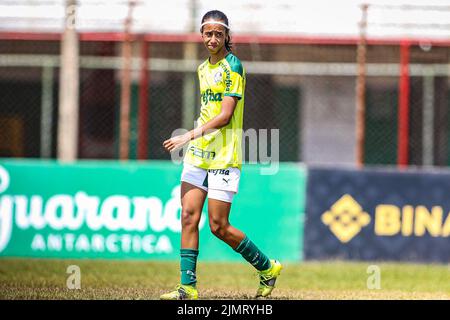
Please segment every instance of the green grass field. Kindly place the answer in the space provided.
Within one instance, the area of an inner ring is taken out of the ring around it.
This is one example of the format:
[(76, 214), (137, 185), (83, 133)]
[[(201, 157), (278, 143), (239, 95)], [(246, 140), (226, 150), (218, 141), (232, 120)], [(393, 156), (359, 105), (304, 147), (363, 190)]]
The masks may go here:
[[(178, 262), (130, 261), (10, 259), (0, 258), (0, 299), (157, 299), (161, 293), (174, 287), (179, 279)], [(271, 299), (317, 300), (326, 299), (450, 299), (450, 267), (445, 265), (427, 265), (388, 263), (309, 262), (294, 264), (285, 264), (282, 273), (277, 282), (277, 287), (272, 294)], [(257, 287), (258, 279), (255, 270), (246, 263), (216, 263), (199, 261), (197, 270), (199, 295), (201, 299), (252, 299)], [(66, 281), (69, 276), (66, 272), (68, 265), (78, 265), (81, 271), (81, 290), (71, 290), (67, 288)], [(381, 289), (367, 289), (368, 267), (374, 263), (381, 269)]]

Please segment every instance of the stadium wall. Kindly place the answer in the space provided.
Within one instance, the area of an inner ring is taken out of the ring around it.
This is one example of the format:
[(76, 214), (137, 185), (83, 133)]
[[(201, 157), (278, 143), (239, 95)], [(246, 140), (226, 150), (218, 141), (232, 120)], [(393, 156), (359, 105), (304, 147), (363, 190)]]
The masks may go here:
[[(281, 163), (278, 172), (273, 175), (262, 175), (262, 165), (244, 165), (239, 192), (234, 201), (230, 218), (232, 224), (241, 229), (259, 245), (263, 251), (284, 261), (295, 262), (306, 260), (336, 260), (396, 261), (446, 263), (450, 262), (450, 201), (448, 195), (450, 188), (450, 171), (442, 169), (407, 169), (367, 167), (363, 169), (323, 166), (306, 166), (296, 163)], [(166, 161), (80, 161), (66, 165), (55, 161), (4, 159), (0, 161), (0, 256), (7, 257), (132, 259), (177, 260), (180, 240), (180, 221), (179, 180), (182, 166)], [(240, 261), (241, 257), (210, 233), (207, 221), (207, 205), (205, 205), (200, 226), (200, 259), (214, 261)]]

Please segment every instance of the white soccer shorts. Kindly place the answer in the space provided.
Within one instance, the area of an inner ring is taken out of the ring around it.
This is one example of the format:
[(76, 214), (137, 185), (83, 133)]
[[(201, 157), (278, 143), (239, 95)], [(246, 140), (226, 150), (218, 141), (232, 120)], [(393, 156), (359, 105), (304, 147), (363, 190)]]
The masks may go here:
[(185, 163), (183, 169), (181, 177), (181, 181), (186, 182), (202, 189), (209, 193), (207, 198), (219, 200), (231, 203), (234, 196), (238, 191), (240, 176), (240, 171), (238, 168), (212, 169), (207, 170)]

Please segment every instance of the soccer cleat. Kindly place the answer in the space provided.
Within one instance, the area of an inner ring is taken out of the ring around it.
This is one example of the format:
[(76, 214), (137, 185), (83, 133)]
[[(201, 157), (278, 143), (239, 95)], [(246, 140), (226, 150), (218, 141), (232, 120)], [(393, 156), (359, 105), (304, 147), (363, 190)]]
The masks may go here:
[(198, 298), (198, 292), (196, 288), (192, 286), (188, 285), (183, 285), (179, 284), (174, 291), (161, 295), (160, 298), (162, 300), (197, 300)]
[(256, 298), (261, 297), (265, 297), (269, 296), (274, 288), (277, 277), (279, 276), (282, 269), (282, 266), (280, 262), (276, 260), (270, 260), (271, 264), (270, 268), (266, 270), (258, 272), (260, 280), (259, 287), (257, 291)]

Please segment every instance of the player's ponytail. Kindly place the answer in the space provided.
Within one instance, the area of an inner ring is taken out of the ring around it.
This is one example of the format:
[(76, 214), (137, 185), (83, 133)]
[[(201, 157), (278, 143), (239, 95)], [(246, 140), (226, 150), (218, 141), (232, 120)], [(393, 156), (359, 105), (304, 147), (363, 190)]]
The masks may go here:
[(225, 47), (228, 51), (232, 52), (232, 45), (230, 31), (228, 19), (226, 15), (222, 12), (218, 10), (211, 10), (213, 11), (208, 11), (203, 17), (201, 22), (202, 26), (199, 32), (203, 32), (203, 24), (208, 20), (213, 20), (222, 22), (221, 24), (225, 27), (226, 33)]
[(231, 37), (228, 30), (227, 31), (227, 37), (225, 41), (225, 48), (230, 52), (232, 52), (232, 46)]

